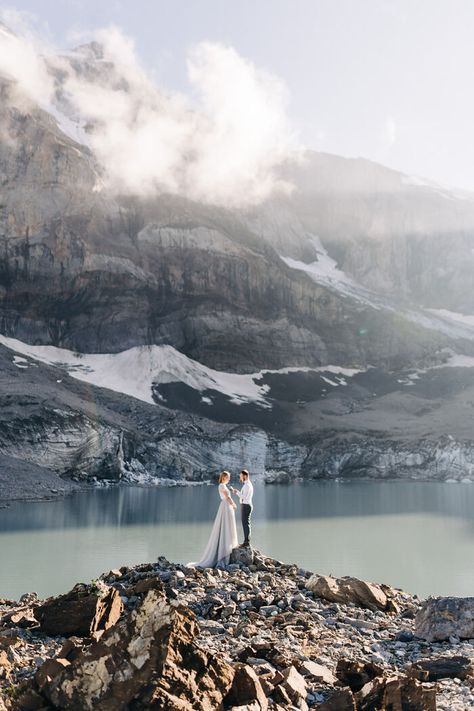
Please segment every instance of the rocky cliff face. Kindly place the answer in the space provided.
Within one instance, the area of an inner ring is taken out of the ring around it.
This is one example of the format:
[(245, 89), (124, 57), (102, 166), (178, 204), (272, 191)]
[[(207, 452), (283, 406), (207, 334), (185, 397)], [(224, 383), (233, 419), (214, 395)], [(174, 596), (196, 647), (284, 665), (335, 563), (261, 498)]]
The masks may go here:
[[(296, 186), (292, 194), (248, 210), (226, 209), (169, 195), (144, 198), (113, 194), (104, 188), (102, 170), (91, 150), (64, 133), (54, 116), (27, 99), (11, 81), (0, 80), (0, 335), (19, 340), (20, 344), (0, 347), (1, 410), (0, 453), (21, 470), (21, 462), (80, 481), (203, 480), (219, 468), (246, 465), (253, 471), (284, 470), (300, 476), (404, 476), (471, 477), (473, 457), (469, 421), (474, 330), (468, 318), (447, 312), (471, 309), (474, 209), (471, 197), (455, 195), (368, 162), (310, 153), (303, 163), (284, 167), (284, 177)], [(168, 346), (190, 359), (179, 371), (143, 374), (145, 398), (128, 387), (134, 365), (120, 371), (112, 388), (96, 378), (85, 384), (74, 379), (82, 367), (24, 352), (27, 345), (59, 346), (71, 353), (119, 354), (139, 346)], [(246, 386), (263, 394), (259, 403), (244, 390), (237, 402), (221, 383), (237, 373), (247, 374)], [(186, 378), (194, 362), (213, 370), (205, 384)], [(350, 383), (333, 373), (336, 366), (351, 369)], [(80, 70), (96, 56), (85, 53)], [(452, 359), (457, 352), (466, 358), (460, 365)], [(427, 309), (445, 309), (438, 315)]]
[(392, 298), (397, 297), (425, 307), (471, 313), (474, 306), (473, 295), (474, 235), (474, 198), (471, 194), (451, 190), (362, 159), (348, 159), (326, 154), (308, 153), (303, 163), (288, 168), (285, 174), (297, 187), (290, 198), (271, 202), (254, 210), (253, 220), (282, 253), (309, 261), (315, 258), (312, 237), (317, 235), (341, 269), (363, 285)]
[[(0, 322), (2, 332), (28, 342), (59, 345), (85, 352), (113, 352), (141, 344), (166, 343), (210, 365), (234, 369), (332, 363), (386, 363), (419, 361), (427, 351), (434, 353), (446, 340), (406, 323), (400, 328), (394, 315), (358, 305), (282, 262), (270, 239), (262, 239), (248, 228), (248, 220), (223, 209), (207, 207), (169, 196), (148, 200), (112, 197), (100, 191), (100, 170), (89, 151), (62, 133), (51, 116), (15, 94), (15, 87), (3, 82), (4, 103), (0, 117), (0, 129), (4, 139), (0, 148), (1, 193), (0, 234), (2, 245), (0, 263)], [(370, 321), (370, 338), (360, 337)]]

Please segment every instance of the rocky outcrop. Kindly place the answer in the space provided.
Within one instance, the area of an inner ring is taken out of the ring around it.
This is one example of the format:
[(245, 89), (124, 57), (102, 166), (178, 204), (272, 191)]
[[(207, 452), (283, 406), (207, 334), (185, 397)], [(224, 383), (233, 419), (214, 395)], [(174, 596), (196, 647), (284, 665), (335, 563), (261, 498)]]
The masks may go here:
[[(218, 708), (233, 683), (234, 672), (231, 666), (207, 653), (195, 644), (196, 624), (192, 616), (184, 609), (171, 605), (161, 592), (149, 591), (141, 604), (130, 616), (104, 634), (98, 642), (92, 645), (71, 663), (62, 664), (58, 662), (55, 669), (51, 670), (41, 690), (56, 707), (79, 711), (97, 709), (101, 711), (118, 711), (127, 709), (132, 702), (136, 708), (180, 710), (184, 706), (190, 709)], [(37, 672), (41, 677), (41, 667)]]
[[(41, 605), (34, 595), (24, 596), (20, 602), (0, 600), (0, 661), (6, 653), (6, 677), (0, 677), (0, 690), (10, 711), (28, 711), (45, 708), (87, 710), (93, 702), (100, 709), (145, 709), (220, 708), (259, 711), (278, 705), (283, 708), (364, 711), (399, 709), (434, 710), (435, 696), (441, 709), (464, 711), (474, 703), (472, 688), (472, 642), (426, 643), (414, 636), (414, 619), (420, 600), (398, 590), (389, 591), (399, 609), (399, 613), (356, 607), (351, 603), (325, 601), (305, 587), (312, 574), (293, 565), (281, 563), (256, 551), (252, 565), (234, 563), (224, 570), (200, 570), (170, 563), (161, 556), (157, 562), (113, 570), (99, 578), (98, 586), (119, 591), (124, 607), (120, 620), (106, 631), (100, 630), (84, 637), (50, 637), (34, 628), (20, 628), (15, 621), (25, 608)], [(460, 676), (451, 678), (457, 669)]]

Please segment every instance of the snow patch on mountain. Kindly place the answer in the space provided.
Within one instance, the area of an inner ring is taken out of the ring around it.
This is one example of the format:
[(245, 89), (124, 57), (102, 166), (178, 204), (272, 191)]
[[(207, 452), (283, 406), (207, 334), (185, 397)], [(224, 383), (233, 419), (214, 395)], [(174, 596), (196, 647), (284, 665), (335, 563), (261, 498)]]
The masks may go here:
[[(169, 345), (156, 345), (135, 347), (119, 353), (107, 354), (83, 354), (52, 346), (33, 346), (0, 334), (0, 343), (16, 353), (64, 370), (72, 377), (91, 384), (130, 396), (154, 405), (153, 386), (170, 383), (182, 383), (200, 392), (215, 390), (226, 396), (236, 405), (252, 402), (266, 408), (272, 407), (266, 396), (270, 388), (267, 384), (259, 383), (265, 374), (284, 374), (302, 372), (324, 372), (343, 377), (331, 385), (346, 385), (344, 377), (350, 377), (362, 371), (338, 366), (322, 366), (318, 368), (305, 368), (291, 367), (278, 370), (264, 370), (251, 374), (237, 374), (217, 371), (189, 358)], [(13, 361), (18, 367), (24, 368), (28, 366), (28, 362), (14, 354)]]
[(316, 282), (333, 290), (346, 297), (354, 299), (376, 310), (385, 310), (393, 313), (397, 312), (406, 319), (428, 329), (444, 333), (452, 338), (474, 340), (474, 316), (465, 315), (443, 309), (427, 309), (405, 306), (399, 303), (391, 303), (387, 298), (365, 288), (349, 276), (337, 266), (337, 262), (329, 256), (319, 238), (309, 235), (310, 241), (314, 246), (318, 257), (316, 261), (308, 263), (280, 255), (280, 257), (290, 268), (305, 272)]
[(315, 282), (335, 290), (345, 296), (353, 298), (372, 307), (377, 309), (382, 308), (382, 304), (378, 303), (378, 299), (377, 295), (367, 290), (359, 284), (338, 267), (337, 262), (330, 256), (318, 237), (308, 234), (309, 242), (313, 245), (318, 259), (310, 263), (306, 263), (283, 255), (279, 255), (283, 262), (291, 268), (307, 273)]
[(462, 324), (466, 326), (474, 328), (474, 315), (468, 315), (443, 309), (428, 309), (429, 312), (449, 321)]

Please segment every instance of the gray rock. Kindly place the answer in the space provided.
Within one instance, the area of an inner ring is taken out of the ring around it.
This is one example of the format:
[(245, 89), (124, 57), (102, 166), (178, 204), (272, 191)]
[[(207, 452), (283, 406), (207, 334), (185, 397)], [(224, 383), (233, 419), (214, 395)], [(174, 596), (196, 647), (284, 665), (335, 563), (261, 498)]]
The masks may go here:
[(230, 563), (233, 565), (243, 566), (247, 566), (252, 565), (254, 561), (255, 553), (251, 546), (244, 547), (238, 547), (232, 550), (230, 558)]
[(265, 475), (264, 480), (265, 484), (289, 484), (293, 480), (294, 476), (290, 475), (289, 472), (281, 470), (279, 471), (273, 471), (269, 470)]
[(430, 598), (423, 603), (415, 618), (415, 635), (431, 642), (449, 640), (450, 636), (460, 639), (471, 639), (474, 635), (474, 597), (440, 597), (436, 598)]

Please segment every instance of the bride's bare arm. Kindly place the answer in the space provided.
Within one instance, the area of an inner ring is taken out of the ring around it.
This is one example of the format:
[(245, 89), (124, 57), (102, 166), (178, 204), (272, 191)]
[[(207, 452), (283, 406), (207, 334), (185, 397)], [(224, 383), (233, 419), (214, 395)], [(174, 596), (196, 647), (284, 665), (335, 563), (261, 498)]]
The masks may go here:
[(225, 491), (225, 496), (227, 501), (231, 507), (236, 508), (236, 505), (232, 498), (228, 493), (229, 492)]

